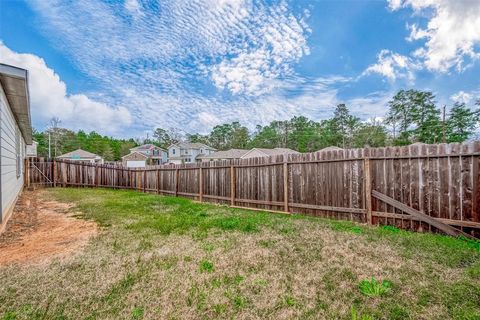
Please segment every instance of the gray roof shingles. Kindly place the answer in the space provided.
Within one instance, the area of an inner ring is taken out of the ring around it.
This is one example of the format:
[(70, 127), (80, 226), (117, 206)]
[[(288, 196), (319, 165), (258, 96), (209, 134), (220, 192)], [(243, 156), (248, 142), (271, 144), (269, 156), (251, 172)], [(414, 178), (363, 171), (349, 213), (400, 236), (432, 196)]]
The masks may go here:
[(203, 156), (200, 158), (209, 159), (236, 159), (240, 158), (250, 150), (240, 149), (230, 149), (228, 150), (222, 151), (218, 151), (212, 154)]
[(81, 149), (77, 149), (77, 150), (70, 152), (64, 154), (57, 157), (58, 158), (71, 159), (73, 158), (90, 159), (94, 158), (99, 157), (98, 155)]

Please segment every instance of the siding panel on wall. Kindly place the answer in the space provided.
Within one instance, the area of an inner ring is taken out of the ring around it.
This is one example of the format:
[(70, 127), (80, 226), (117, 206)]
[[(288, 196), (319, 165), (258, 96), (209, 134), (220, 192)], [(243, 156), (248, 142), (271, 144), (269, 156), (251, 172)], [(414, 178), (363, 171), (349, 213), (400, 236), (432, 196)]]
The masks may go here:
[[(1, 172), (1, 210), (0, 223), (4, 220), (21, 190), (23, 186), (23, 151), (25, 148), (25, 143), (12, 112), (9, 106), (3, 90), (0, 85), (0, 126), (1, 130), (0, 135), (0, 150), (1, 164), (0, 168)], [(16, 134), (20, 135), (20, 155), (22, 155), (22, 161), (20, 161), (20, 176), (17, 178), (16, 139)]]

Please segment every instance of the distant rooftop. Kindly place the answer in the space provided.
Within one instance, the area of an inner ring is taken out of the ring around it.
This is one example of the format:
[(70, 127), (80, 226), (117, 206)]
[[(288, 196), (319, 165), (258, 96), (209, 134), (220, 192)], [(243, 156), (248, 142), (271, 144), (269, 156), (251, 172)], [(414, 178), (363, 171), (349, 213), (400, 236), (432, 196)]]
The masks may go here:
[(64, 154), (57, 157), (57, 158), (70, 159), (93, 159), (101, 156), (98, 155), (81, 149), (77, 149), (77, 150), (70, 152)]
[(160, 149), (164, 150), (163, 149), (153, 144), (143, 144), (145, 145), (141, 145), (130, 149), (131, 150), (149, 150), (157, 148)]
[(209, 159), (236, 159), (240, 158), (245, 154), (251, 150), (241, 149), (228, 149), (230, 150), (218, 151), (209, 155), (203, 155), (198, 158)]
[(288, 148), (276, 148), (272, 149), (264, 148), (254, 148), (250, 151), (252, 151), (256, 150), (261, 152), (268, 156), (282, 155), (285, 154), (299, 154), (299, 152)]

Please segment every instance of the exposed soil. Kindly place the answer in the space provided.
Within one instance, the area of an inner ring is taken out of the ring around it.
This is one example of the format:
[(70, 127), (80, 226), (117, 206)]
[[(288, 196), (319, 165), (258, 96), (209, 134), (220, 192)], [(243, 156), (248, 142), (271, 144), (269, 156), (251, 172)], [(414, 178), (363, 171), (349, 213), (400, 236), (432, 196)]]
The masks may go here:
[(97, 225), (93, 222), (80, 219), (73, 217), (70, 209), (72, 205), (50, 200), (46, 200), (42, 191), (27, 191), (22, 194), (18, 201), (13, 214), (7, 225), (5, 230), (0, 236), (0, 266), (15, 263), (23, 264), (48, 262), (55, 257), (66, 257), (80, 250), (88, 241), (91, 237), (97, 234)]

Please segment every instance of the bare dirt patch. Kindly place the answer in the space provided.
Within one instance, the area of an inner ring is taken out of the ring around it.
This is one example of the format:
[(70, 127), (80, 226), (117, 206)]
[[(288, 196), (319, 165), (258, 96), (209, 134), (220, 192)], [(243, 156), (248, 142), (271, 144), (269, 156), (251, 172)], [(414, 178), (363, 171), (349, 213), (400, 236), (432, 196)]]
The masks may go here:
[(12, 217), (8, 223), (5, 232), (0, 235), (0, 266), (15, 263), (25, 264), (34, 263), (45, 263), (56, 257), (66, 257), (80, 250), (88, 241), (91, 237), (97, 234), (97, 225), (93, 222), (74, 218), (69, 210), (73, 205), (45, 199), (43, 190), (35, 191), (24, 192), (19, 199), (16, 206)]

